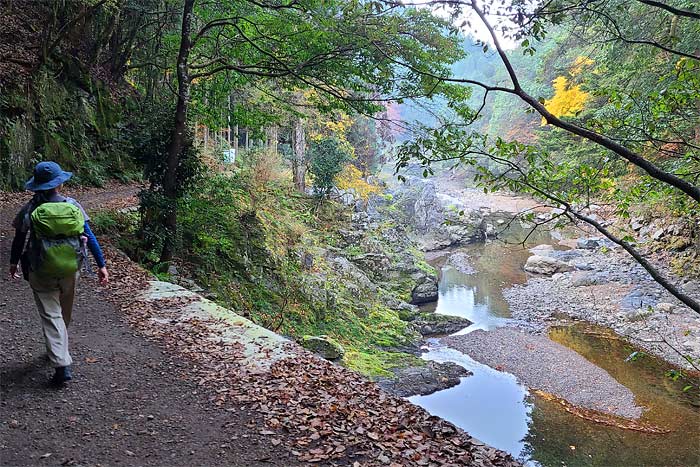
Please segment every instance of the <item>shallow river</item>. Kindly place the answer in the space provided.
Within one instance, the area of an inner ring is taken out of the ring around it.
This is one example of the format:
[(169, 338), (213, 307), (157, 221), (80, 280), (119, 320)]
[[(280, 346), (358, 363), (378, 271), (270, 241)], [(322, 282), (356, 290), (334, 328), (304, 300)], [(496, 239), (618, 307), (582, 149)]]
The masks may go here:
[[(438, 361), (453, 361), (472, 371), (474, 376), (463, 378), (458, 386), (426, 396), (416, 396), (409, 399), (430, 412), (452, 422), (483, 442), (506, 451), (530, 465), (557, 466), (597, 465), (602, 466), (685, 466), (700, 465), (700, 408), (691, 402), (681, 383), (672, 381), (663, 374), (668, 366), (648, 356), (636, 361), (624, 362), (633, 349), (604, 329), (580, 324), (573, 326), (552, 328), (550, 338), (574, 350), (609, 373), (634, 393), (638, 404), (647, 408), (642, 420), (672, 431), (666, 434), (649, 434), (607, 426), (582, 419), (565, 411), (560, 404), (532, 394), (511, 375), (488, 367), (455, 350), (442, 346), (439, 339), (430, 339), (422, 358)], [(524, 283), (528, 278), (521, 268), (530, 253), (522, 246), (507, 245), (497, 241), (459, 249), (470, 255), (476, 274), (465, 275), (450, 267), (442, 268), (438, 303), (433, 306), (436, 312), (468, 318), (473, 324), (459, 333), (466, 333), (476, 329), (490, 329), (508, 324), (510, 313), (501, 291), (512, 284)], [(533, 243), (545, 243), (545, 237), (533, 239)], [(553, 368), (552, 371), (566, 371), (566, 368)]]

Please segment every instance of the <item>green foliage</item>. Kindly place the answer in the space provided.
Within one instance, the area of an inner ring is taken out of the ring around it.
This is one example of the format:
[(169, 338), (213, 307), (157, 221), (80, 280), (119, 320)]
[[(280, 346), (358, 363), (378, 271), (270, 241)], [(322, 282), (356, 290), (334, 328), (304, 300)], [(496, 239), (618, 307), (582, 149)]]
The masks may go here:
[(411, 366), (425, 366), (425, 361), (410, 354), (398, 352), (390, 352), (376, 350), (372, 351), (361, 352), (355, 351), (347, 352), (342, 362), (348, 367), (362, 374), (374, 377), (393, 377), (393, 373), (390, 370), (394, 368), (401, 368)]
[[(151, 261), (157, 261), (157, 252), (161, 250), (166, 239), (173, 235), (163, 227), (165, 218), (174, 207), (171, 200), (165, 195), (162, 188), (166, 172), (168, 149), (173, 123), (171, 107), (155, 105), (142, 111), (139, 127), (140, 131), (133, 135), (133, 157), (143, 166), (145, 179), (149, 182), (149, 188), (141, 191), (139, 195), (142, 216), (141, 239)], [(192, 131), (188, 128), (185, 137), (184, 149), (180, 157), (176, 173), (177, 198), (181, 199), (190, 191), (196, 188), (204, 168), (194, 145)], [(178, 236), (176, 243), (182, 239)]]
[(123, 251), (129, 256), (133, 258), (140, 258), (144, 255), (141, 242), (137, 241), (141, 223), (140, 220), (140, 215), (138, 211), (119, 212), (117, 211), (98, 211), (92, 215), (90, 222), (92, 229), (97, 236), (106, 236), (111, 238), (116, 247)]
[(309, 170), (313, 177), (313, 183), (317, 193), (322, 196), (327, 196), (334, 185), (335, 178), (342, 170), (346, 162), (350, 160), (352, 156), (352, 149), (348, 144), (333, 137), (324, 137), (316, 141), (312, 141), (309, 148), (310, 167)]

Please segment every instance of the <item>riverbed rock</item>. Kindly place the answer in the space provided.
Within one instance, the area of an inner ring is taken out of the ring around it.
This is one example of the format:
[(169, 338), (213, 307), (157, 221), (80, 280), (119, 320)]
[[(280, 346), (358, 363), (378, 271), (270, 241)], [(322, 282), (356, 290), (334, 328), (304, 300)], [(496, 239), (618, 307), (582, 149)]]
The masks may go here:
[(345, 351), (341, 344), (328, 336), (325, 335), (313, 336), (306, 335), (302, 337), (301, 344), (304, 348), (313, 352), (325, 359), (330, 360), (336, 360), (342, 358), (345, 353)]
[(659, 301), (657, 294), (640, 288), (632, 290), (632, 291), (622, 298), (621, 302), (621, 306), (627, 309), (636, 310), (642, 308), (654, 307)]
[(419, 233), (426, 233), (432, 231), (441, 227), (444, 222), (445, 218), (443, 211), (443, 206), (437, 195), (436, 186), (433, 181), (427, 181), (423, 186), (420, 195), (416, 201), (414, 207), (414, 224)]
[(592, 262), (586, 261), (584, 260), (574, 261), (573, 265), (576, 270), (585, 271), (591, 271), (595, 269), (595, 264)]
[(601, 248), (605, 244), (602, 238), (596, 237), (590, 238), (579, 238), (577, 241), (577, 248), (583, 249), (594, 250)]
[(460, 331), (473, 323), (467, 319), (462, 317), (438, 314), (433, 312), (423, 312), (412, 315), (407, 319), (422, 336), (426, 337), (442, 335), (448, 335)]
[(572, 286), (577, 287), (597, 285), (603, 284), (609, 282), (609, 278), (605, 274), (599, 273), (576, 273), (572, 279)]
[[(605, 283), (588, 286), (571, 287), (578, 273), (564, 273), (564, 281), (555, 281), (546, 276), (530, 277), (526, 285), (516, 285), (503, 291), (512, 312), (513, 318), (531, 323), (534, 328), (543, 330), (548, 323), (564, 315), (609, 327), (619, 334), (623, 335), (645, 351), (683, 368), (692, 369), (691, 365), (660, 339), (660, 335), (669, 342), (683, 342), (687, 330), (700, 329), (700, 316), (675, 301), (673, 297), (651, 278), (647, 272), (619, 248), (604, 252), (600, 250), (575, 250), (583, 253), (582, 257), (572, 260), (569, 264), (575, 265), (580, 272), (585, 268), (607, 279)], [(676, 283), (690, 296), (700, 297), (700, 281), (679, 279)], [(666, 305), (656, 308), (662, 303), (676, 304), (672, 312), (666, 312)], [(668, 263), (668, 259), (661, 256), (659, 264)], [(700, 358), (700, 354), (685, 353), (693, 358)], [(654, 309), (653, 313), (647, 314), (650, 307)], [(639, 313), (640, 307), (645, 312)]]
[(476, 271), (472, 265), (469, 257), (466, 253), (462, 252), (455, 252), (449, 256), (446, 264), (454, 268), (458, 271), (463, 274), (470, 275), (475, 273)]
[[(420, 182), (407, 187), (401, 195), (400, 205), (406, 214), (406, 220), (420, 236), (420, 243), (423, 250), (432, 251), (458, 245), (464, 245), (485, 239), (487, 226), (484, 217), (484, 213), (466, 206), (460, 200), (449, 195), (438, 193), (434, 179)], [(415, 199), (410, 209), (404, 205), (409, 201)]]
[(460, 383), (460, 378), (473, 375), (472, 373), (461, 366), (451, 362), (440, 363), (432, 361), (428, 361), (424, 366), (417, 366), (398, 369), (393, 369), (394, 378), (379, 378), (377, 381), (378, 385), (388, 392), (400, 397), (408, 397), (416, 395), (426, 395), (455, 386)]
[(432, 277), (424, 276), (414, 288), (411, 293), (412, 298), (411, 303), (415, 305), (437, 301), (438, 297), (438, 286), (436, 281)]
[(525, 270), (532, 273), (547, 275), (551, 275), (557, 273), (573, 271), (574, 269), (572, 266), (564, 262), (550, 257), (537, 255), (534, 255), (529, 257), (524, 267)]

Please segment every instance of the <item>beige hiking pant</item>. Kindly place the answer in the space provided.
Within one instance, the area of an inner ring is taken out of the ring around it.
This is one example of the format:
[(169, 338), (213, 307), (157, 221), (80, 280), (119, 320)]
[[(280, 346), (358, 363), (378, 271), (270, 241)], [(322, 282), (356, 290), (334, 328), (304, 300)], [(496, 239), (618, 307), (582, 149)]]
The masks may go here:
[(60, 279), (40, 277), (30, 272), (29, 281), (39, 312), (49, 360), (54, 367), (71, 366), (72, 360), (68, 348), (68, 338), (67, 327), (70, 323), (78, 275)]

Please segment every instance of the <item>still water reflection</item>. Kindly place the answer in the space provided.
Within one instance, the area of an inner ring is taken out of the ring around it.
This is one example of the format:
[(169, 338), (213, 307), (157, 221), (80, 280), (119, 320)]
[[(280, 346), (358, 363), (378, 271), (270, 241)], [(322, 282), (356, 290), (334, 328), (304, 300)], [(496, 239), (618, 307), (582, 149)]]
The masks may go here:
[(426, 396), (416, 396), (409, 398), (412, 402), (425, 408), (431, 413), (447, 420), (464, 429), (471, 435), (488, 444), (511, 453), (521, 453), (525, 448), (524, 439), (528, 432), (528, 422), (532, 408), (531, 404), (525, 402), (526, 388), (518, 383), (513, 375), (495, 370), (477, 362), (456, 350), (440, 346), (433, 342), (434, 347), (424, 354), (424, 358), (440, 362), (450, 361), (458, 363), (474, 373), (471, 377), (462, 378), (461, 383), (456, 387)]

